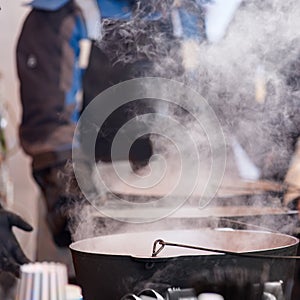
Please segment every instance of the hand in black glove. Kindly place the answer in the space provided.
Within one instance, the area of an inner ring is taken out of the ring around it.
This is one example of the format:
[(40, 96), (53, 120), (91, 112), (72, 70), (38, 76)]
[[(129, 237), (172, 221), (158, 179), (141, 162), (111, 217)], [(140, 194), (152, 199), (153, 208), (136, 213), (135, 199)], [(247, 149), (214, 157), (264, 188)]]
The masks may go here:
[(1, 270), (13, 273), (15, 276), (19, 277), (20, 265), (24, 264), (29, 262), (29, 260), (25, 255), (22, 250), (12, 230), (12, 227), (15, 226), (26, 231), (31, 231), (34, 229), (19, 216), (13, 213), (0, 208), (0, 272)]

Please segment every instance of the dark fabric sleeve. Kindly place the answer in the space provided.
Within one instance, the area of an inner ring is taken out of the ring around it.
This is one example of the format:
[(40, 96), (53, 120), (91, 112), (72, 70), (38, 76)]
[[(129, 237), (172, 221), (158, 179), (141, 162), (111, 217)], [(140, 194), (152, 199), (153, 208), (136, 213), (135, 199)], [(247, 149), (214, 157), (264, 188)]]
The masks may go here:
[[(56, 18), (49, 18), (50, 13), (34, 10), (29, 15), (24, 25), (19, 40), (17, 48), (17, 64), (18, 74), (20, 81), (20, 93), (23, 111), (22, 124), (24, 128), (32, 126), (42, 126), (46, 123), (49, 127), (46, 130), (52, 130), (51, 125), (55, 126), (58, 121), (63, 123), (62, 119), (57, 117), (63, 110), (65, 94), (65, 90), (69, 84), (67, 78), (60, 84), (60, 77), (63, 70), (61, 63), (63, 42), (53, 26), (56, 22)], [(55, 25), (59, 28), (59, 23)]]
[(72, 0), (66, 5), (57, 11), (53, 12), (38, 10), (32, 10), (28, 16), (23, 26), (22, 31), (17, 44), (17, 67), (20, 84), (20, 95), (23, 112), (20, 128), (20, 141), (23, 148), (27, 154), (34, 156), (41, 152), (54, 151), (72, 144), (73, 133), (75, 125), (71, 117), (75, 106), (66, 104), (66, 94), (70, 89), (72, 84), (74, 67), (76, 59), (76, 54), (70, 43), (78, 17), (77, 7)]

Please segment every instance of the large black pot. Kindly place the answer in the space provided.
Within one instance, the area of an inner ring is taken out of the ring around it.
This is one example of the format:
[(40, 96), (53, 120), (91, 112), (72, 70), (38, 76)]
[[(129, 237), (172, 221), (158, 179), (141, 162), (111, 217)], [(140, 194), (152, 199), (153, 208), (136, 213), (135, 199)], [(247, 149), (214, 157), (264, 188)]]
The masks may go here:
[(235, 266), (255, 271), (257, 283), (261, 281), (261, 274), (267, 270), (268, 276), (264, 280), (273, 281), (282, 280), (286, 282), (293, 278), (294, 270), (294, 260), (265, 258), (240, 257), (232, 255), (226, 255), (181, 248), (167, 247), (155, 258), (151, 257), (153, 242), (158, 239), (168, 241), (236, 252), (250, 252), (254, 254), (260, 254), (282, 256), (295, 255), (298, 244), (298, 239), (284, 234), (255, 231), (199, 229), (195, 230), (163, 231), (120, 234), (98, 237), (77, 242), (70, 246), (72, 253), (78, 283), (82, 286), (85, 300), (118, 300), (128, 292), (135, 292), (147, 287), (156, 289), (162, 293), (170, 286), (183, 288), (192, 286), (203, 270), (212, 270), (215, 266), (222, 267)]

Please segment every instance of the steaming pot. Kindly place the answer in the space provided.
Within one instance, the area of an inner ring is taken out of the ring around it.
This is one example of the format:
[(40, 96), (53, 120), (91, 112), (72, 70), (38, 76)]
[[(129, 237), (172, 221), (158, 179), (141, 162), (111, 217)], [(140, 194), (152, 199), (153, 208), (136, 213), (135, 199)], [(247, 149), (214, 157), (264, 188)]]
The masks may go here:
[(176, 286), (183, 288), (192, 286), (196, 278), (205, 270), (210, 270), (216, 266), (221, 267), (233, 266), (255, 270), (256, 280), (260, 283), (263, 270), (268, 271), (268, 277), (264, 280), (273, 281), (282, 280), (287, 283), (294, 276), (294, 260), (286, 259), (244, 257), (175, 247), (167, 247), (156, 257), (151, 257), (154, 240), (161, 239), (169, 242), (193, 245), (213, 249), (220, 249), (235, 252), (279, 256), (296, 255), (298, 239), (284, 234), (256, 231), (208, 229), (200, 230), (181, 230), (142, 232), (102, 236), (75, 242), (70, 246), (78, 282), (83, 287), (83, 295), (85, 300), (118, 300), (127, 293), (141, 290), (145, 288), (152, 288), (163, 294), (170, 287)]

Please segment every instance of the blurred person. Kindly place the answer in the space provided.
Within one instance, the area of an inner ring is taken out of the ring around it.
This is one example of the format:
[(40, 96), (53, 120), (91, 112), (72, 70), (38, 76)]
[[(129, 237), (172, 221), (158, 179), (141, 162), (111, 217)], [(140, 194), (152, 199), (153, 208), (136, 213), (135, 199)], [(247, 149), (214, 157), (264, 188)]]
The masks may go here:
[(287, 187), (287, 191), (284, 198), (284, 204), (293, 209), (297, 209), (300, 213), (300, 147), (300, 142), (299, 138), (300, 126), (299, 122), (295, 122), (299, 119), (298, 116), (299, 105), (300, 77), (300, 54), (291, 62), (287, 66), (284, 71), (284, 75), (286, 76), (286, 82), (289, 88), (294, 96), (291, 102), (293, 104), (292, 109), (293, 114), (292, 115), (295, 126), (294, 125), (294, 130), (291, 135), (293, 143), (292, 144), (292, 149), (294, 150), (292, 158), (289, 162), (288, 168), (284, 180)]
[(17, 45), (17, 67), (20, 84), (20, 93), (23, 112), (19, 132), (20, 142), (23, 149), (32, 159), (32, 175), (41, 190), (46, 201), (47, 211), (47, 222), (57, 246), (64, 247), (70, 245), (71, 237), (68, 228), (68, 208), (72, 200), (66, 189), (66, 181), (62, 178), (66, 162), (71, 160), (73, 135), (78, 117), (79, 110), (78, 101), (81, 88), (81, 82), (82, 70), (79, 65), (80, 49), (80, 41), (86, 38), (86, 28), (83, 16), (80, 9), (73, 0), (34, 0), (29, 4), (32, 9), (25, 21)]
[[(97, 2), (101, 15), (102, 35), (93, 41), (89, 63), (83, 79), (83, 110), (100, 93), (106, 89), (126, 80), (147, 76), (161, 76), (173, 78), (183, 73), (179, 43), (181, 38), (203, 38), (203, 19), (201, 6), (194, 1), (159, 1), (155, 0), (147, 1), (124, 0), (118, 1), (98, 0)], [(106, 162), (111, 162), (111, 148), (114, 137), (120, 128), (129, 120), (139, 115), (154, 112), (157, 101), (153, 99), (139, 99), (116, 109), (105, 121), (98, 134), (96, 146), (96, 159)], [(130, 150), (129, 158), (134, 171), (146, 165), (153, 153), (150, 135), (146, 135), (135, 140)], [(126, 153), (123, 153), (121, 159), (127, 159)], [(168, 64), (166, 58), (170, 59)]]
[[(64, 177), (66, 163), (71, 157), (73, 135), (80, 109), (78, 103), (82, 83), (84, 89), (83, 110), (98, 93), (115, 84), (133, 78), (153, 74), (153, 65), (162, 53), (175, 55), (177, 41), (173, 31), (171, 16), (171, 2), (122, 0), (123, 1), (91, 0), (87, 1), (59, 0), (35, 0), (30, 3), (32, 10), (25, 20), (17, 47), (17, 66), (20, 83), (20, 91), (23, 113), (20, 128), (20, 142), (25, 152), (32, 157), (32, 175), (41, 189), (47, 205), (47, 222), (57, 246), (66, 247), (72, 241), (68, 226), (70, 205), (80, 197), (69, 195)], [(113, 138), (119, 128), (136, 114), (153, 111), (153, 105), (146, 99), (133, 106), (119, 109), (104, 123), (96, 149), (97, 159), (110, 162), (110, 149)], [(147, 163), (152, 154), (152, 147), (149, 136), (138, 139), (133, 146), (129, 158), (137, 165)], [(82, 71), (79, 65), (81, 41), (88, 37), (94, 42), (89, 58), (89, 64), (82, 82)], [(128, 28), (131, 36), (137, 35), (138, 43), (127, 40), (120, 41), (119, 31), (131, 20), (135, 20)], [(149, 51), (135, 52), (140, 42), (145, 48), (158, 47), (149, 57)], [(168, 42), (163, 46), (154, 39), (162, 33)], [(190, 23), (182, 30), (186, 36), (191, 36)], [(100, 25), (100, 14), (102, 19), (103, 29), (101, 38)], [(187, 10), (191, 13), (196, 4), (191, 5)], [(180, 63), (178, 69), (176, 64), (174, 72), (180, 72)], [(201, 14), (196, 21), (201, 23)]]

